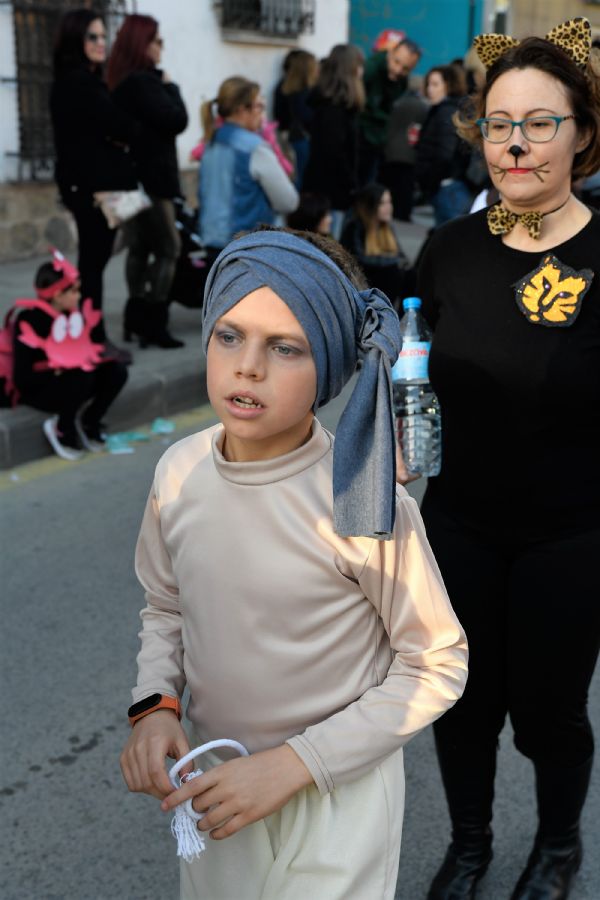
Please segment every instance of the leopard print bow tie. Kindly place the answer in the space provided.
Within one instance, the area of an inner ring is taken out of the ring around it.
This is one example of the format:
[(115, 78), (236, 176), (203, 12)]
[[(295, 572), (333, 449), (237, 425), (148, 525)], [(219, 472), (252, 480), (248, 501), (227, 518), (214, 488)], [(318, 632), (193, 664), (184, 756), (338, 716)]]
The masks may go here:
[(540, 236), (542, 222), (544, 214), (537, 211), (527, 211), (521, 214), (514, 213), (498, 203), (488, 209), (487, 214), (487, 221), (490, 232), (495, 235), (505, 234), (511, 231), (519, 221), (525, 227), (532, 238), (537, 240)]
[[(559, 47), (568, 54), (578, 67), (585, 68), (589, 57), (592, 44), (592, 38), (590, 22), (585, 17), (575, 17), (555, 27), (544, 38)], [(519, 45), (520, 41), (508, 35), (490, 33), (479, 35), (474, 39), (473, 44), (481, 61), (487, 69), (510, 49)]]

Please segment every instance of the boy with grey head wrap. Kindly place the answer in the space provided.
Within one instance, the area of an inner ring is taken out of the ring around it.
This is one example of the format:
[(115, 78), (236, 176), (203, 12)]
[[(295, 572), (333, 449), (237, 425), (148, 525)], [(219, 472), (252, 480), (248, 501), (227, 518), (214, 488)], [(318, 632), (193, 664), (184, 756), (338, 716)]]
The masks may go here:
[[(451, 608), (414, 501), (394, 480), (394, 446), (390, 370), (400, 348), (398, 319), (380, 291), (359, 291), (324, 250), (297, 234), (272, 230), (247, 234), (233, 241), (219, 256), (208, 278), (203, 316), (209, 395), (222, 423), (172, 445), (158, 465), (136, 551), (136, 571), (146, 593), (134, 705), (153, 695), (177, 697), (187, 684), (194, 746), (223, 736), (238, 741), (251, 752), (247, 759), (211, 760), (213, 767), (174, 791), (162, 766), (165, 754), (182, 758), (189, 750), (188, 739), (173, 711), (162, 709), (137, 720), (121, 759), (128, 788), (161, 797), (163, 811), (192, 799), (194, 811), (205, 814), (197, 827), (215, 839), (193, 863), (181, 862), (181, 898), (276, 900), (284, 897), (393, 899), (396, 887), (404, 795), (402, 746), (458, 700), (466, 680), (466, 640)], [(312, 413), (338, 394), (358, 367), (356, 384), (333, 439)]]
[(377, 289), (358, 291), (331, 258), (311, 243), (287, 231), (268, 230), (249, 233), (230, 243), (218, 257), (207, 280), (203, 310), (203, 344), (206, 352), (216, 321), (244, 297), (261, 286), (268, 286), (286, 303), (300, 323), (308, 339), (317, 371), (317, 393), (313, 409), (317, 409), (336, 397), (361, 363), (357, 383), (337, 428), (333, 460), (334, 527), (339, 536), (368, 536), (389, 540), (393, 529), (395, 510), (395, 447), (391, 371), (401, 349), (399, 320), (387, 297)]

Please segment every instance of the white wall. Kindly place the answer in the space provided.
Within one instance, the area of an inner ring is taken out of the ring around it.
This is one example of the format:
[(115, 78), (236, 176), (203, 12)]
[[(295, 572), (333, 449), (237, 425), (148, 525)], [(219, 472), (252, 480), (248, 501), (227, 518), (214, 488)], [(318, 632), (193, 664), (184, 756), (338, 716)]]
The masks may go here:
[(188, 129), (177, 139), (181, 166), (188, 165), (189, 152), (202, 136), (198, 112), (203, 101), (215, 98), (220, 84), (226, 77), (241, 75), (260, 83), (270, 106), (272, 91), (281, 74), (281, 62), (290, 48), (299, 47), (311, 51), (318, 57), (325, 56), (334, 44), (347, 42), (349, 25), (349, 0), (316, 0), (317, 13), (314, 34), (302, 34), (297, 41), (275, 45), (265, 43), (257, 44), (223, 41), (217, 13), (212, 0), (174, 0), (169, 5), (162, 0), (144, 0), (143, 4), (138, 1), (138, 11), (154, 16), (160, 23), (160, 30), (165, 42), (162, 66), (180, 87), (190, 118)]
[[(7, 153), (19, 152), (18, 125), (18, 107), (17, 86), (16, 82), (1, 81), (0, 89), (0, 182), (16, 178), (18, 170), (18, 160), (14, 157), (7, 157)], [(13, 33), (12, 6), (8, 4), (0, 6), (0, 78), (5, 79), (14, 78), (16, 74), (15, 51)]]
[[(349, 0), (316, 0), (316, 18), (314, 34), (302, 34), (297, 41), (275, 45), (267, 43), (255, 44), (223, 41), (213, 0), (129, 0), (128, 10), (153, 15), (160, 23), (161, 33), (165, 41), (162, 66), (179, 86), (188, 110), (190, 121), (188, 128), (178, 139), (179, 160), (183, 167), (188, 165), (189, 152), (201, 137), (199, 110), (202, 101), (215, 97), (220, 83), (229, 76), (242, 75), (260, 83), (270, 104), (272, 89), (280, 76), (282, 59), (291, 47), (300, 47), (309, 50), (319, 57), (326, 56), (333, 44), (347, 42), (349, 23)], [(17, 85), (0, 83), (0, 181), (14, 180), (17, 173), (17, 161), (6, 157), (6, 151), (18, 151)], [(0, 76), (14, 77), (15, 67), (11, 6), (0, 5)]]

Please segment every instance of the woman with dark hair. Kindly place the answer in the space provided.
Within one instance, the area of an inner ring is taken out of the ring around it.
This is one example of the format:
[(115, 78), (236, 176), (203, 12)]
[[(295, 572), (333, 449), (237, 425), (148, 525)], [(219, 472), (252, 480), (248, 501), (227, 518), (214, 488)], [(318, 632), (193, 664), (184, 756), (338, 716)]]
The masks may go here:
[(351, 205), (351, 195), (358, 185), (358, 115), (364, 104), (364, 88), (362, 80), (364, 58), (361, 51), (353, 45), (336, 45), (321, 64), (318, 81), (309, 98), (314, 114), (310, 127), (311, 144), (309, 157), (304, 176), (303, 186), (306, 191), (328, 195), (332, 208), (332, 235), (339, 239), (344, 215)]
[(431, 106), (421, 128), (416, 151), (415, 174), (425, 200), (433, 205), (436, 227), (468, 211), (473, 198), (471, 192), (464, 179), (470, 156), (465, 145), (457, 135), (453, 119), (466, 92), (465, 73), (456, 66), (438, 66), (429, 70), (425, 78), (425, 92)]
[[(115, 106), (110, 97), (102, 72), (106, 54), (106, 33), (104, 21), (91, 9), (77, 9), (66, 13), (61, 20), (54, 51), (54, 78), (50, 95), (50, 109), (55, 139), (56, 161), (55, 175), (62, 201), (74, 217), (78, 233), (79, 251), (78, 267), (81, 274), (81, 291), (83, 299), (90, 297), (96, 309), (102, 311), (103, 289), (103, 271), (112, 253), (115, 231), (109, 228), (105, 217), (94, 201), (94, 193), (98, 191), (136, 189), (137, 183), (127, 146), (134, 137), (136, 128), (135, 120)], [(94, 337), (105, 345), (106, 354), (121, 361), (131, 362), (131, 355), (118, 349), (108, 340), (102, 319), (94, 332)]]
[(281, 86), (281, 102), (287, 104), (287, 114), (285, 118), (287, 125), (287, 136), (295, 157), (295, 183), (297, 190), (301, 189), (310, 148), (310, 135), (309, 130), (313, 115), (313, 109), (307, 102), (312, 88), (315, 84), (318, 76), (319, 66), (316, 57), (307, 51), (298, 50), (291, 59)]
[(326, 195), (303, 192), (300, 196), (299, 204), (296, 210), (287, 216), (287, 227), (299, 231), (306, 231), (323, 235), (331, 235), (331, 214), (329, 201)]
[(153, 344), (165, 349), (183, 347), (183, 342), (174, 338), (168, 331), (168, 299), (181, 244), (176, 224), (174, 198), (181, 196), (175, 138), (187, 127), (187, 113), (178, 88), (159, 67), (163, 44), (157, 20), (149, 16), (135, 14), (126, 17), (115, 41), (108, 65), (108, 85), (115, 103), (126, 113), (140, 121), (140, 131), (132, 145), (132, 151), (141, 183), (152, 200), (153, 205), (125, 225), (128, 250), (126, 269), (129, 297), (125, 312), (124, 331), (126, 340), (137, 333), (142, 347)]
[(500, 200), (494, 205), (448, 224), (433, 234), (420, 262), (418, 291), (433, 334), (429, 374), (443, 412), (441, 475), (429, 479), (422, 510), (427, 532), (453, 605), (469, 639), (469, 678), (463, 698), (434, 726), (436, 746), (452, 824), (452, 842), (429, 893), (430, 900), (471, 898), (492, 857), (492, 809), (498, 740), (508, 714), (516, 748), (534, 764), (538, 825), (530, 857), (511, 900), (565, 900), (582, 858), (580, 821), (592, 770), (594, 741), (587, 710), (587, 696), (600, 645), (600, 306), (600, 217), (572, 194), (572, 180), (597, 170), (600, 164), (600, 54), (590, 50), (590, 25), (579, 17), (553, 29), (544, 39), (481, 34), (474, 42), (487, 71), (485, 83), (459, 117), (460, 135), (482, 149)]
[(377, 183), (371, 183), (355, 193), (353, 200), (353, 214), (343, 229), (340, 241), (344, 247), (350, 251), (359, 263), (371, 287), (379, 288), (389, 297), (396, 309), (400, 308), (403, 297), (412, 292), (412, 269), (400, 245), (397, 226), (393, 218), (393, 207), (390, 191), (384, 186)]

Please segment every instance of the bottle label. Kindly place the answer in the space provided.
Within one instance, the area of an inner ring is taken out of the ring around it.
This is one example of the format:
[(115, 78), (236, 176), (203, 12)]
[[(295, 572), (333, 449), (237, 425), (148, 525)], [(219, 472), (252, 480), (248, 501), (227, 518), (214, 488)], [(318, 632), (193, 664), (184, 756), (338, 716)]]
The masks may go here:
[(392, 377), (393, 381), (428, 381), (428, 362), (431, 342), (404, 341), (402, 347), (400, 354), (392, 369)]

